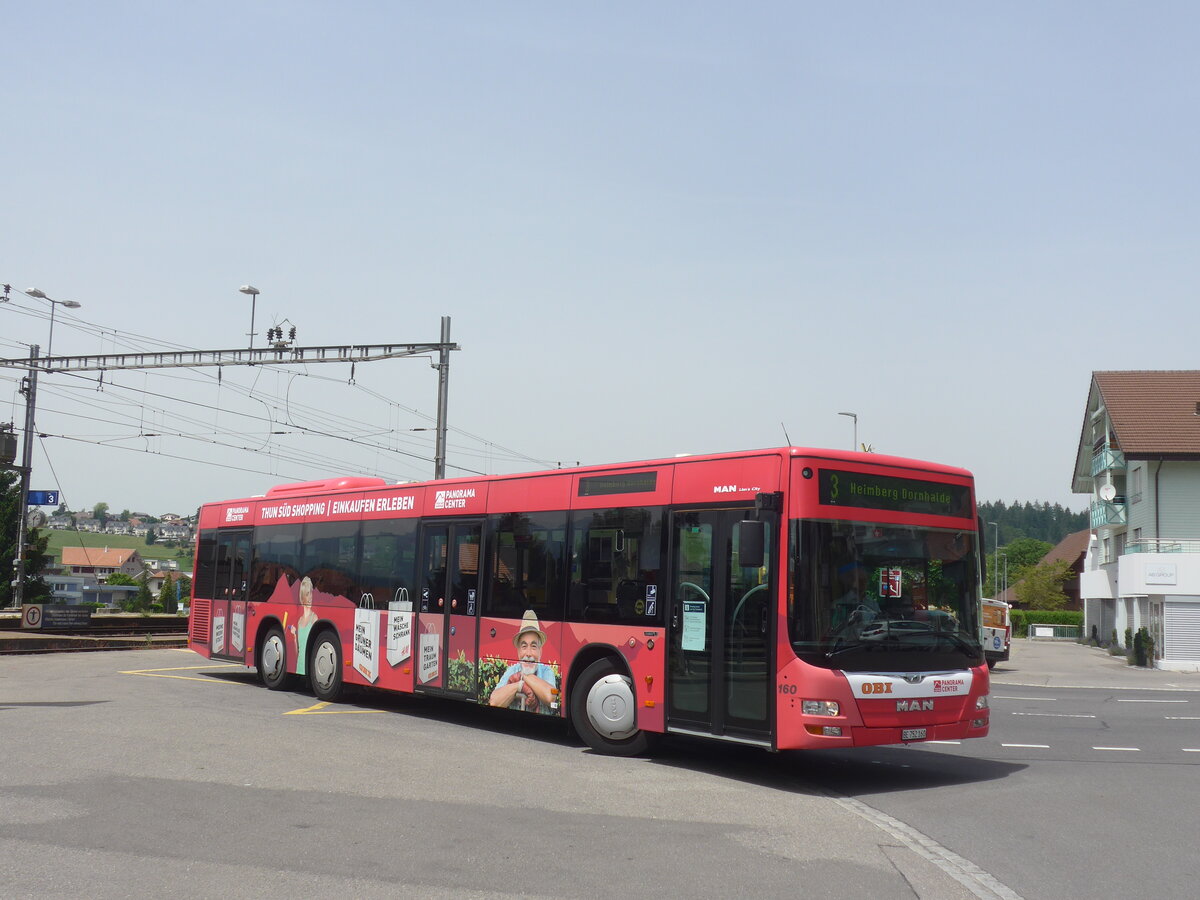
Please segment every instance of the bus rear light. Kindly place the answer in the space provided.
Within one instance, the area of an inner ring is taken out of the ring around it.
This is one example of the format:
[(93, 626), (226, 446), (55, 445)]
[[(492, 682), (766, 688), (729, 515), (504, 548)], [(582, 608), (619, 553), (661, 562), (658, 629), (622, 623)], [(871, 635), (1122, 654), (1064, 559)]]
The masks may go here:
[(976, 698), (975, 707), (978, 710), (989, 708), (989, 702), (988, 695), (984, 694)]
[(972, 728), (983, 728), (988, 724), (988, 720), (985, 718), (981, 718), (977, 719), (973, 719), (971, 725)]
[(840, 707), (837, 701), (817, 700), (804, 700), (802, 703), (802, 713), (806, 715), (827, 716), (838, 716), (840, 713)]
[(809, 724), (805, 726), (807, 731), (811, 734), (818, 736), (842, 737), (842, 727), (838, 726), (826, 726)]

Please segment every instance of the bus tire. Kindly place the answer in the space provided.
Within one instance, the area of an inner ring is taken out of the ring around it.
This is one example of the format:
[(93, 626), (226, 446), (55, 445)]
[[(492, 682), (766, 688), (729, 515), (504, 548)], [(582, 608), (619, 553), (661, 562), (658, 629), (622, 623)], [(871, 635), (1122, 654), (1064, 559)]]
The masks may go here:
[(313, 694), (322, 701), (334, 702), (341, 696), (344, 685), (342, 674), (343, 663), (341, 646), (336, 632), (328, 629), (321, 631), (313, 643), (310, 655), (308, 670), (310, 683)]
[(269, 690), (283, 690), (288, 686), (289, 680), (287, 661), (287, 649), (284, 633), (280, 627), (274, 625), (266, 634), (258, 649), (257, 666), (260, 680)]
[(635, 756), (646, 751), (650, 744), (648, 733), (636, 728), (637, 710), (632, 680), (622, 673), (611, 659), (603, 659), (595, 661), (584, 670), (572, 686), (570, 705), (571, 720), (576, 730), (591, 749), (599, 753), (617, 756)]

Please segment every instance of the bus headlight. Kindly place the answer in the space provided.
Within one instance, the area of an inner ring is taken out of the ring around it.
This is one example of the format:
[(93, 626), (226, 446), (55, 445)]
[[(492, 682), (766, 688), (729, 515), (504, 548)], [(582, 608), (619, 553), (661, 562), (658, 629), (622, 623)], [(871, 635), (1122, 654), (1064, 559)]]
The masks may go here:
[(836, 716), (840, 715), (840, 707), (837, 701), (815, 700), (804, 700), (802, 703), (802, 713), (806, 715), (827, 716)]
[(980, 695), (976, 700), (975, 707), (977, 710), (982, 709), (988, 709), (989, 705), (988, 694)]

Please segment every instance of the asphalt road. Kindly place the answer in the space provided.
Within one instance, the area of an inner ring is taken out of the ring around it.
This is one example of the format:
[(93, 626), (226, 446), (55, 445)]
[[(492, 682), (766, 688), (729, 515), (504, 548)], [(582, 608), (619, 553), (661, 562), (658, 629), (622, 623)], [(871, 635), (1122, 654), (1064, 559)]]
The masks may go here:
[(338, 707), (319, 704), (307, 693), (268, 692), (244, 669), (215, 664), (178, 649), (0, 658), (0, 895), (7, 897), (253, 897), (271, 893), (365, 897), (693, 897), (988, 898), (1064, 900), (1116, 896), (1192, 897), (1196, 880), (1189, 799), (1200, 762), (1200, 677), (1132, 670), (1094, 650), (1070, 645), (1016, 647), (1012, 664), (994, 673), (992, 736), (981, 741), (784, 755), (699, 742), (669, 742), (650, 759), (621, 760), (591, 754), (557, 723), (446, 702), (367, 694)]

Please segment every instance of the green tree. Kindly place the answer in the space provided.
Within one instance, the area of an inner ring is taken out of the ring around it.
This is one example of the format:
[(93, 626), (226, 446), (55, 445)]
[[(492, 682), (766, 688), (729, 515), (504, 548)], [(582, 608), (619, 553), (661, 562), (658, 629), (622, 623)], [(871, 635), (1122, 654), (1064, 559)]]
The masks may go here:
[(178, 594), (181, 599), (185, 599), (189, 606), (192, 595), (192, 580), (187, 574), (181, 574), (178, 578), (177, 583), (179, 586), (179, 590)]
[[(18, 538), (18, 528), (24, 525), (24, 511), (18, 512), (20, 505), (20, 487), (18, 474), (12, 471), (0, 471), (0, 608), (11, 606), (14, 598), (12, 585)], [(40, 573), (54, 560), (47, 550), (49, 535), (43, 536), (38, 528), (26, 529), (25, 582), (23, 598), (25, 602), (51, 602), (52, 591)]]
[(118, 520), (124, 522), (128, 522), (132, 514), (129, 509), (123, 509), (121, 513), (117, 517)]
[(147, 529), (147, 535), (146, 533), (145, 543), (148, 545), (153, 545), (156, 541), (157, 536), (155, 531), (152, 527)]
[(108, 518), (109, 505), (103, 502), (99, 502), (93, 508), (93, 518), (100, 520), (102, 524), (107, 522)]
[(1065, 560), (1055, 560), (1037, 565), (1027, 571), (1020, 582), (1014, 588), (1018, 600), (1028, 609), (1055, 610), (1064, 608), (1070, 600), (1062, 588), (1073, 575), (1071, 564)]
[(139, 590), (130, 603), (129, 611), (136, 612), (148, 612), (153, 604), (154, 600), (152, 593), (149, 587), (149, 573), (144, 571), (140, 577), (136, 580)]
[(1007, 579), (1009, 585), (1015, 585), (1032, 567), (1036, 566), (1053, 547), (1047, 542), (1031, 538), (1022, 537), (1014, 540), (1006, 546), (1000, 548), (1000, 557), (995, 554), (987, 556), (984, 587), (985, 591), (991, 591), (993, 583), (992, 576), (996, 574), (995, 583), (999, 594), (1004, 572), (1004, 557), (1007, 557)]
[(120, 572), (116, 572), (107, 576), (105, 580), (108, 585), (127, 586), (133, 586), (139, 584), (136, 580), (127, 574)]
[(178, 612), (178, 606), (176, 592), (176, 585), (173, 577), (169, 572), (165, 574), (159, 593), (159, 602), (162, 606), (164, 612), (172, 614)]

